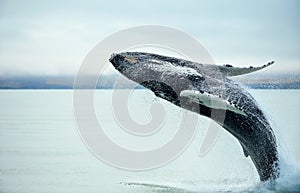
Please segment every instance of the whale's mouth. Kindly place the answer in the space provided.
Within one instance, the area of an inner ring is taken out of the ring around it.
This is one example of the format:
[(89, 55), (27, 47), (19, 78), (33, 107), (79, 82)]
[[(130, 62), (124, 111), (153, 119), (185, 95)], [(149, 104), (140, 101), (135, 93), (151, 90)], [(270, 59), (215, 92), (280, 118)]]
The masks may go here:
[(168, 101), (174, 104), (179, 106), (180, 105), (180, 101), (178, 96), (177, 94), (172, 87), (167, 84), (166, 83), (155, 80), (149, 80), (141, 83), (141, 85), (149, 89), (154, 92), (155, 95)]

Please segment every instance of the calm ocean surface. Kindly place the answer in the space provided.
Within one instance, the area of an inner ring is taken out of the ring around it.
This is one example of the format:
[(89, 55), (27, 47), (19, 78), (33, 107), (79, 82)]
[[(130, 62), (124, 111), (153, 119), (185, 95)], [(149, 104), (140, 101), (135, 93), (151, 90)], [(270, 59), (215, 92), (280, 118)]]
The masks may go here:
[[(72, 103), (73, 90), (0, 90), (0, 193), (44, 192), (58, 193), (73, 192), (79, 193), (108, 192), (229, 192), (295, 192), (300, 191), (300, 99), (300, 90), (249, 90), (269, 118), (278, 139), (280, 155), (282, 162), (281, 177), (272, 185), (260, 183), (257, 173), (250, 159), (244, 157), (241, 147), (237, 140), (224, 130), (219, 135), (215, 144), (209, 152), (203, 156), (199, 156), (199, 150), (208, 126), (218, 127), (206, 118), (202, 118), (197, 129), (197, 133), (191, 144), (184, 153), (171, 163), (157, 169), (139, 172), (128, 171), (115, 168), (104, 163), (92, 155), (81, 140), (74, 120)], [(179, 120), (182, 113), (188, 113), (157, 98), (148, 90), (135, 90), (129, 100), (129, 111), (134, 120), (141, 123), (149, 121), (149, 108), (153, 101), (163, 103), (167, 114), (163, 127), (156, 133), (148, 137), (141, 137), (133, 136), (123, 131), (117, 124), (111, 108), (111, 100), (112, 90), (96, 90), (95, 95), (95, 109), (99, 121), (111, 139), (130, 149), (144, 149), (157, 147), (165, 143), (173, 137), (179, 124), (174, 120)]]

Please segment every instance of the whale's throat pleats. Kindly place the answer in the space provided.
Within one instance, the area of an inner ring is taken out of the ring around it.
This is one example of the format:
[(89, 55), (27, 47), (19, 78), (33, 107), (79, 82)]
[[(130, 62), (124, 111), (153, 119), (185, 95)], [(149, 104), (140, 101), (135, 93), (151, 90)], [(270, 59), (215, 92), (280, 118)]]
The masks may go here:
[(158, 97), (162, 98), (178, 106), (180, 106), (180, 102), (177, 94), (172, 88), (172, 87), (165, 83), (154, 80), (151, 80), (143, 82), (142, 81), (141, 85), (149, 89), (154, 92), (154, 94)]

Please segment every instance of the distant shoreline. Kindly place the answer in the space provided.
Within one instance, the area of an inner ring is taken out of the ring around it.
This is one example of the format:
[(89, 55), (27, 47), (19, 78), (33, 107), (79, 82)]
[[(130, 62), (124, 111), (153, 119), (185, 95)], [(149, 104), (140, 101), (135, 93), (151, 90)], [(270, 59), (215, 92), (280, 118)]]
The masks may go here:
[[(243, 84), (241, 85), (248, 89), (265, 90), (296, 90), (300, 89), (300, 84), (294, 85), (252, 85), (243, 85)], [(46, 88), (42, 87), (20, 87), (16, 88), (12, 87), (0, 87), (0, 90), (76, 90), (72, 87), (73, 88), (67, 87), (50, 87)], [(99, 90), (107, 90), (122, 89), (126, 90), (127, 89), (132, 89), (132, 87), (128, 87), (116, 88), (110, 87), (112, 88), (78, 88), (76, 89), (83, 90), (88, 90), (92, 89)], [(138, 87), (133, 89), (140, 90), (147, 89), (142, 87)]]
[[(73, 89), (73, 85), (75, 77), (73, 76), (20, 76), (10, 77), (0, 77), (0, 89), (4, 90), (13, 89)], [(298, 74), (293, 75), (289, 74), (266, 75), (264, 74), (254, 74), (245, 76), (231, 77), (234, 81), (249, 89), (300, 89), (300, 75)], [(141, 89), (145, 88), (133, 82), (118, 74), (110, 74), (108, 75), (102, 75), (101, 77), (93, 76), (89, 76), (85, 77), (81, 84), (76, 86), (76, 89), (95, 89), (130, 89), (132, 88)], [(94, 80), (99, 80), (94, 84), (90, 84), (96, 81)]]

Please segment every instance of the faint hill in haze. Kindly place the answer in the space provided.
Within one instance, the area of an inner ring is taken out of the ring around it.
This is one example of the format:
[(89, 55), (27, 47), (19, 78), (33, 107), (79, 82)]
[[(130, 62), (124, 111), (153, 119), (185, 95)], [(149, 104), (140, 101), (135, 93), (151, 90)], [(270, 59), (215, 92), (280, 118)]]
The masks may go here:
[[(76, 76), (14, 76), (12, 77), (0, 77), (0, 89), (73, 89), (73, 84)], [(124, 77), (117, 74), (112, 74), (110, 75), (102, 75), (101, 77), (89, 76), (85, 77), (82, 81), (77, 88), (80, 89), (95, 89), (94, 85), (92, 81), (98, 79), (96, 86), (97, 89), (109, 89), (116, 88), (121, 89), (132, 88), (132, 86), (136, 87), (141, 88), (141, 86), (139, 86), (135, 83), (129, 80)]]
[(300, 89), (300, 74), (292, 74), (294, 73), (285, 74), (281, 73), (283, 74), (250, 74), (241, 76), (233, 77), (232, 79), (247, 87), (254, 89)]
[[(73, 89), (74, 76), (11, 76), (9, 77), (0, 77), (0, 89)], [(300, 74), (268, 74), (270, 75), (262, 74), (250, 74), (246, 75), (240, 76), (230, 78), (249, 88), (258, 89), (300, 89)], [(96, 86), (97, 89), (113, 89), (111, 88), (123, 89), (135, 87), (138, 88), (142, 88), (142, 87), (133, 82), (118, 74), (111, 74), (107, 75), (102, 75), (99, 79), (97, 77), (87, 76), (83, 82), (79, 85), (78, 89), (94, 89), (94, 86), (90, 82), (96, 78), (98, 80)]]

